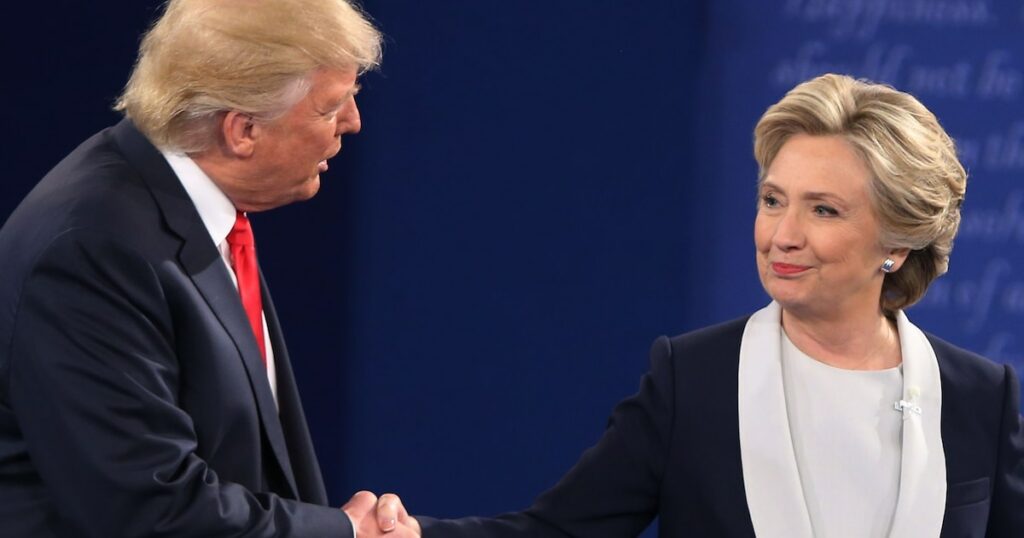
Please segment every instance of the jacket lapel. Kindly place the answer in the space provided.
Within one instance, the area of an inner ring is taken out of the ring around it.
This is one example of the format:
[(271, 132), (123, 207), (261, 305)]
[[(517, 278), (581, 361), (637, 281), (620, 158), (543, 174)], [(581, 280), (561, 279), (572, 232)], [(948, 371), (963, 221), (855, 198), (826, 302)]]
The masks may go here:
[(939, 535), (944, 517), (946, 490), (946, 467), (941, 435), (941, 410), (942, 392), (937, 358), (924, 333), (910, 322), (904, 313), (900, 312), (897, 320), (903, 360), (904, 398), (912, 407), (904, 411), (900, 489), (890, 537), (898, 538)]
[[(739, 423), (742, 467), (747, 501), (756, 535), (760, 537), (812, 537), (812, 530), (793, 449), (783, 387), (781, 365), (781, 308), (774, 302), (749, 318), (742, 338), (739, 369)], [(900, 490), (889, 538), (908, 538), (939, 535), (944, 515), (946, 491), (946, 468), (941, 436), (941, 388), (937, 358), (925, 335), (900, 312), (897, 319), (903, 359), (904, 399), (910, 405), (903, 422)]]
[[(206, 248), (194, 246), (200, 241), (189, 241), (183, 246), (180, 258), (192, 280), (235, 344), (241, 358), (257, 403), (258, 413), (272, 451), (294, 497), (298, 495), (280, 420), (270, 387), (260, 351), (239, 296), (217, 251), (213, 248), (216, 258), (200, 268), (193, 261), (197, 255), (192, 251)], [(206, 243), (211, 243), (207, 237)]]
[(123, 120), (112, 131), (126, 156), (149, 187), (171, 231), (183, 240), (178, 260), (237, 348), (254, 394), (261, 423), (278, 464), (286, 479), (293, 497), (298, 496), (282, 429), (259, 349), (238, 294), (218, 250), (211, 240), (192, 202), (174, 173), (158, 150), (127, 120)]
[(773, 302), (750, 317), (746, 325), (741, 342), (738, 379), (740, 449), (746, 498), (755, 533), (758, 537), (813, 538), (812, 528), (804, 497), (792, 444), (782, 379), (781, 348), (781, 309), (777, 303)]

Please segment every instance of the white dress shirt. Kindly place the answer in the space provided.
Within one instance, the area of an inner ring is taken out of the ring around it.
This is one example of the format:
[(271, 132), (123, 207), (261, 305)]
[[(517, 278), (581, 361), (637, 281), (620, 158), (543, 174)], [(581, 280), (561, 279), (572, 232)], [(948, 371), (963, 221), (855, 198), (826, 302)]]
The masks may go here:
[[(236, 218), (236, 209), (229, 199), (192, 159), (183, 154), (160, 151), (176, 175), (192, 201), (214, 244), (219, 250), (233, 282), (237, 289), (237, 279), (231, 264), (230, 249), (226, 239), (234, 225)], [(273, 348), (265, 316), (261, 313), (266, 354), (266, 370), (268, 380), (275, 403), (277, 405), (277, 382)]]

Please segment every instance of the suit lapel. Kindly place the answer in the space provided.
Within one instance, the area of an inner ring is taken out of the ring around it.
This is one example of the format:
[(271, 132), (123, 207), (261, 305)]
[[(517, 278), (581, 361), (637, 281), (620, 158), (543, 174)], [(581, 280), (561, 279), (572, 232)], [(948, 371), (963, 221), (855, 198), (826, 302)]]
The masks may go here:
[(781, 356), (781, 308), (774, 302), (753, 315), (748, 321), (741, 342), (738, 381), (740, 448), (746, 497), (755, 534), (760, 537), (812, 538), (813, 534), (793, 449), (783, 386)]
[(204, 267), (191, 267), (189, 261), (196, 256), (190, 252), (199, 241), (186, 242), (181, 253), (181, 259), (194, 283), (236, 345), (240, 355), (257, 403), (257, 408), (268, 442), (290, 488), (292, 497), (298, 497), (288, 451), (276, 405), (267, 378), (267, 372), (253, 332), (236, 290), (218, 253), (214, 248), (216, 258)]
[[(783, 387), (781, 365), (781, 310), (775, 302), (750, 317), (745, 329), (740, 350), (739, 381), (739, 421), (741, 454), (745, 491), (756, 536), (812, 537), (812, 531), (793, 450)], [(920, 413), (908, 410), (903, 424), (900, 488), (889, 538), (908, 538), (939, 535), (944, 515), (946, 491), (946, 468), (941, 436), (941, 387), (937, 358), (925, 335), (901, 311), (897, 319), (903, 357), (904, 399), (920, 409)]]
[(298, 495), (280, 422), (258, 346), (235, 287), (216, 247), (212, 242), (192, 202), (174, 173), (158, 150), (126, 119), (114, 128), (113, 133), (126, 156), (149, 187), (171, 231), (183, 240), (178, 260), (237, 348), (256, 401), (258, 414), (269, 443), (294, 497)]
[(925, 335), (900, 312), (897, 320), (903, 359), (904, 399), (921, 411), (908, 410), (904, 412), (901, 474), (899, 495), (890, 538), (898, 538), (939, 535), (944, 517), (946, 492), (946, 465), (941, 436), (941, 410), (942, 392), (937, 358)]

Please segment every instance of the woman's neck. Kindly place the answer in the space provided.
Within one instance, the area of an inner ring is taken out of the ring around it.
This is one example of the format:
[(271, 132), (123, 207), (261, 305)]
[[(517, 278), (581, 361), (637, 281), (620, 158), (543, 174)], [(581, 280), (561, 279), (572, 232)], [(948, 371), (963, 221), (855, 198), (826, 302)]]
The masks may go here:
[(884, 316), (881, 311), (868, 315), (841, 317), (826, 319), (811, 316), (803, 317), (783, 309), (782, 325), (787, 335), (796, 347), (812, 358), (834, 367), (852, 370), (881, 370), (896, 367), (902, 362), (898, 332), (895, 321)]

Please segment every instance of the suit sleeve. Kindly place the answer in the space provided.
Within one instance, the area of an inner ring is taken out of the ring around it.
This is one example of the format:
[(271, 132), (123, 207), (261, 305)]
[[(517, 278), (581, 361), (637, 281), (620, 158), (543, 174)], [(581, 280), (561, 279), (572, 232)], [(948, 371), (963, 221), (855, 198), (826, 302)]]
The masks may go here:
[(552, 488), (540, 496), (533, 506), (521, 513), (507, 514), (493, 518), (471, 518), (452, 520), (439, 520), (419, 517), (426, 538), (515, 537), (633, 537), (641, 533), (652, 521), (658, 511), (660, 486), (671, 442), (674, 404), (672, 351), (669, 339), (661, 336), (651, 347), (651, 370), (641, 380), (639, 392), (617, 405), (599, 442), (585, 452), (572, 469)]
[(1005, 372), (1003, 416), (1001, 424), (998, 460), (993, 491), (993, 499), (987, 535), (991, 537), (1024, 537), (1024, 420), (1020, 413), (1020, 388), (1018, 378), (1011, 366), (1005, 365)]
[(136, 252), (100, 234), (78, 230), (57, 238), (42, 254), (24, 282), (15, 319), (8, 384), (9, 400), (33, 463), (39, 473), (69, 535), (86, 537), (137, 536), (302, 537), (353, 536), (350, 521), (341, 510), (283, 499), (273, 494), (255, 492), (219, 479), (217, 473), (195, 454), (197, 441), (190, 416), (176, 404), (182, 373), (175, 353), (172, 314), (154, 267)]

